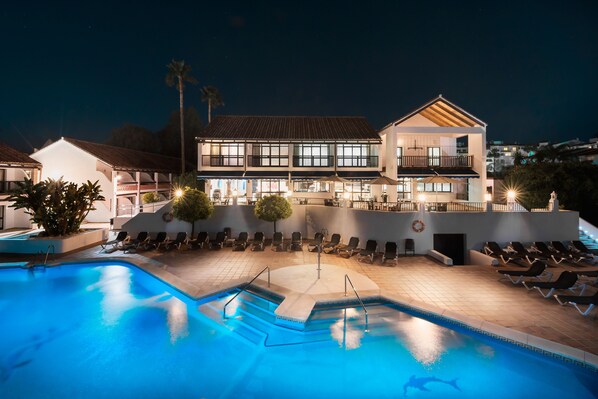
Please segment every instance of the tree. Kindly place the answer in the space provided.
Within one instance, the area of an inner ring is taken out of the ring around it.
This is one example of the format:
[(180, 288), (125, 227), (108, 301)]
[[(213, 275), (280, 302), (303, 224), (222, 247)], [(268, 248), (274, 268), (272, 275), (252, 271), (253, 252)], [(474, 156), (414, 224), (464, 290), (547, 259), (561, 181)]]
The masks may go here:
[(192, 84), (198, 83), (190, 74), (192, 69), (184, 60), (178, 61), (173, 59), (170, 64), (167, 65), (168, 71), (166, 78), (166, 83), (169, 87), (176, 86), (179, 93), (180, 130), (181, 158), (181, 173), (185, 174), (185, 145), (184, 122), (184, 99), (183, 95), (184, 87), (184, 82), (188, 82)]
[(257, 201), (254, 210), (254, 214), (258, 219), (270, 222), (274, 222), (274, 231), (276, 234), (276, 222), (279, 220), (286, 219), (292, 215), (292, 208), (288, 200), (278, 195), (269, 195), (271, 196), (266, 196)]
[(47, 236), (63, 236), (78, 232), (81, 224), (90, 211), (96, 209), (93, 205), (95, 201), (101, 201), (105, 199), (101, 194), (101, 189), (97, 180), (94, 184), (89, 181), (79, 186), (75, 183), (50, 179), (34, 184), (31, 179), (18, 183), (18, 187), (7, 200), (15, 202), (10, 206), (16, 209), (24, 209), (27, 214), (31, 215), (30, 221), (43, 227)]
[[(161, 154), (176, 157), (180, 157), (180, 138), (180, 115), (179, 110), (171, 113), (166, 126), (157, 132), (157, 137), (160, 144)], [(189, 107), (184, 112), (185, 140), (184, 144), (185, 152), (185, 158), (189, 164), (197, 165), (197, 144), (194, 138), (200, 135), (203, 125), (200, 119), (199, 115), (194, 107)]]
[(126, 124), (121, 127), (116, 128), (112, 130), (110, 139), (106, 143), (110, 145), (146, 152), (156, 153), (160, 151), (160, 145), (157, 137), (153, 133), (153, 132), (143, 127), (127, 124)]
[(555, 163), (544, 162), (517, 166), (508, 172), (504, 182), (507, 187), (518, 187), (521, 192), (518, 196), (520, 202), (528, 209), (547, 206), (551, 191), (556, 191), (560, 204), (566, 209), (579, 211), (581, 216), (594, 225), (598, 225), (598, 215), (595, 211), (595, 207), (598, 202), (598, 165), (594, 165), (588, 162), (567, 162)]
[(191, 236), (194, 236), (194, 225), (195, 221), (209, 218), (212, 214), (214, 210), (213, 205), (206, 194), (203, 192), (193, 188), (185, 187), (181, 196), (180, 197), (176, 197), (173, 203), (173, 216), (178, 219), (192, 224)]
[(208, 123), (212, 122), (211, 121), (211, 111), (216, 108), (220, 106), (224, 106), (225, 105), (222, 99), (221, 95), (219, 91), (216, 87), (212, 86), (204, 86), (201, 90), (201, 102), (208, 102)]
[(144, 204), (148, 204), (158, 202), (160, 201), (160, 196), (155, 192), (148, 192), (142, 195), (142, 201)]
[(174, 187), (183, 187), (190, 188), (199, 189), (199, 183), (196, 172), (188, 172), (188, 173), (175, 177), (173, 183)]

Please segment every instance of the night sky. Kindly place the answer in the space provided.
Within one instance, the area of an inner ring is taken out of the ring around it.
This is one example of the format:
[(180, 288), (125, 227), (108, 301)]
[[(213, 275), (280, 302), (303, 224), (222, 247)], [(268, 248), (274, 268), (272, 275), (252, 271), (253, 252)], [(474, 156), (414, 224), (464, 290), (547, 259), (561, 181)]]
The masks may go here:
[(525, 143), (595, 137), (598, 133), (596, 121), (598, 82), (598, 1), (556, 1), (537, 2), (505, 1), (425, 1), (217, 2), (140, 2), (135, 5), (105, 1), (83, 2), (4, 2), (0, 10), (0, 39), (2, 55), (0, 62), (0, 140), (28, 152), (50, 138), (69, 136), (104, 143), (112, 129), (129, 122), (156, 131), (166, 124), (169, 114), (179, 106), (176, 90), (165, 85), (166, 66), (172, 58), (184, 59), (192, 66), (199, 85), (186, 88), (186, 104), (195, 106), (206, 123), (206, 105), (199, 100), (199, 87), (213, 84), (221, 90), (226, 106), (215, 111), (221, 114), (276, 115), (363, 115), (378, 129), (441, 94), (488, 123), (488, 139)]

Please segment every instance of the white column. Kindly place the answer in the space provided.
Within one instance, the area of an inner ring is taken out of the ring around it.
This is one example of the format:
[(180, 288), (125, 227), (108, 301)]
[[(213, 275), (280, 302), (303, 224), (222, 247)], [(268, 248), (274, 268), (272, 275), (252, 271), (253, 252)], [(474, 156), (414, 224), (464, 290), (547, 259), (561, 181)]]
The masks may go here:
[[(385, 150), (385, 164), (386, 170), (385, 175), (388, 177), (397, 180), (397, 159), (396, 155), (397, 147), (397, 136), (396, 132), (393, 128), (388, 131), (386, 135)], [(387, 186), (388, 202), (397, 202), (397, 186)]]
[(140, 181), (141, 177), (139, 172), (138, 170), (135, 174), (135, 178), (137, 183), (137, 189), (135, 201), (135, 209), (133, 213), (132, 211), (132, 215), (139, 213), (140, 199), (140, 186), (141, 182)]

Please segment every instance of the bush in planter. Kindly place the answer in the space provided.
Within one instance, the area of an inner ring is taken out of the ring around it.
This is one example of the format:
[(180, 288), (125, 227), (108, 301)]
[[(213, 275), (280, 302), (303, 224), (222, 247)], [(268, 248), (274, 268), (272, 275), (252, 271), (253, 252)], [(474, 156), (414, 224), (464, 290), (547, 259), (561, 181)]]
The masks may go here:
[(206, 194), (199, 190), (193, 188), (185, 187), (181, 196), (176, 198), (173, 203), (173, 216), (178, 219), (192, 224), (192, 228), (191, 235), (194, 235), (194, 221), (210, 218), (214, 210), (213, 205)]
[(79, 186), (75, 183), (50, 179), (34, 184), (30, 178), (18, 184), (18, 188), (13, 191), (7, 200), (15, 202), (10, 206), (16, 209), (24, 209), (27, 214), (31, 215), (30, 220), (44, 229), (47, 236), (65, 236), (79, 231), (81, 224), (90, 211), (96, 209), (93, 205), (95, 201), (101, 201), (105, 199), (101, 194), (101, 190), (97, 180), (94, 184), (89, 181)]
[(274, 222), (274, 231), (276, 234), (276, 221), (288, 218), (292, 215), (292, 208), (288, 200), (278, 195), (269, 195), (258, 200), (255, 206), (254, 211), (255, 216), (259, 219), (270, 222)]
[(148, 204), (158, 202), (160, 201), (160, 197), (157, 193), (153, 192), (148, 192), (142, 195), (142, 201), (144, 204)]

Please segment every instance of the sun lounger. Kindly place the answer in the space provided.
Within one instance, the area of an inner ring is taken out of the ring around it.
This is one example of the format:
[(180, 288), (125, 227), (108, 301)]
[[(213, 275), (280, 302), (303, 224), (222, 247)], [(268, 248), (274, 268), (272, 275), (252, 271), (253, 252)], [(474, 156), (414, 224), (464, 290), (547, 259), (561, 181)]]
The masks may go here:
[(329, 254), (329, 253), (333, 253), (336, 251), (336, 247), (340, 245), (341, 235), (337, 233), (334, 233), (331, 237), (331, 241), (323, 245), (322, 250), (323, 252)]
[(170, 249), (172, 245), (173, 249), (175, 246), (179, 251), (183, 244), (188, 245), (188, 240), (187, 233), (185, 232), (179, 232), (176, 237), (174, 241), (169, 241), (166, 245), (166, 249)]
[(352, 256), (357, 250), (358, 244), (359, 246), (359, 238), (357, 237), (351, 237), (348, 244), (337, 247), (337, 253), (339, 256), (348, 258)]
[(285, 250), (284, 245), (284, 240), (283, 233), (281, 232), (275, 232), (273, 236), (272, 243), (272, 250), (278, 252), (284, 251)]
[(209, 236), (207, 232), (203, 231), (201, 231), (194, 240), (191, 240), (190, 243), (194, 248), (203, 248), (209, 241)]
[(578, 271), (573, 271), (579, 276), (577, 277), (583, 278), (587, 280), (589, 280), (588, 283), (593, 285), (598, 283), (598, 270), (576, 270)]
[(486, 243), (483, 249), (486, 254), (493, 257), (501, 259), (505, 264), (511, 261), (517, 260), (521, 260), (522, 258), (514, 253), (511, 253), (504, 250), (495, 242), (486, 242)]
[(377, 246), (377, 241), (373, 240), (368, 240), (366, 243), (366, 247), (362, 250), (359, 253), (359, 255), (358, 260), (361, 261), (367, 259), (369, 259), (371, 264), (372, 263), (376, 252)]
[(248, 233), (246, 232), (240, 232), (238, 238), (234, 240), (233, 247), (233, 251), (243, 251), (247, 248), (248, 242)]
[(528, 249), (524, 247), (522, 243), (517, 241), (514, 241), (510, 243), (509, 247), (517, 256), (521, 258), (525, 258), (530, 265), (539, 260), (545, 261), (549, 259), (543, 255), (538, 253), (531, 253)]
[(303, 249), (302, 236), (301, 232), (293, 232), (292, 234), (290, 247), (291, 251), (302, 251)]
[(253, 239), (252, 244), (251, 250), (254, 251), (264, 251), (265, 237), (263, 232), (256, 232)]
[(148, 241), (148, 242), (145, 247), (147, 249), (158, 249), (162, 246), (166, 246), (169, 240), (168, 236), (166, 232), (159, 232), (156, 237), (155, 239)]
[(539, 279), (545, 277), (548, 279), (552, 278), (552, 273), (546, 271), (546, 264), (542, 262), (536, 262), (530, 266), (527, 270), (497, 270), (498, 273), (504, 275), (501, 278), (507, 277), (513, 284), (518, 284), (523, 281), (523, 279), (527, 277)]
[[(560, 305), (565, 305), (570, 304), (574, 306), (578, 311), (578, 312), (584, 316), (587, 316), (592, 309), (598, 304), (598, 291), (592, 295), (587, 296), (563, 295), (554, 295), (555, 299), (559, 302)], [(586, 305), (588, 306), (584, 311), (577, 305)]]
[[(575, 283), (577, 283), (578, 277), (576, 273), (569, 271), (565, 271), (554, 281), (550, 282), (528, 281), (524, 281), (523, 284), (528, 290), (537, 289), (545, 299), (549, 297), (557, 290), (570, 290), (572, 291), (580, 287)], [(545, 295), (542, 289), (547, 289), (548, 291)], [(584, 289), (586, 287), (582, 287), (582, 294)]]
[(573, 240), (575, 241), (571, 241), (570, 249), (574, 251), (576, 251), (585, 256), (590, 258), (590, 257), (595, 259), (597, 257), (596, 256), (593, 251), (586, 247), (586, 246), (582, 241), (578, 240)]
[(317, 251), (319, 246), (321, 246), (324, 238), (324, 236), (321, 232), (317, 232), (316, 234), (315, 232), (314, 240), (310, 243), (309, 243), (307, 247), (309, 252), (315, 252)]
[(226, 233), (223, 231), (219, 232), (218, 232), (215, 238), (215, 239), (209, 241), (209, 248), (212, 249), (222, 249), (226, 240)]
[(126, 231), (120, 231), (117, 235), (115, 239), (107, 241), (101, 244), (100, 244), (102, 249), (107, 250), (105, 249), (110, 249), (115, 250), (122, 246), (125, 241), (128, 237), (128, 235)]
[(587, 260), (587, 257), (578, 252), (577, 253), (569, 249), (560, 241), (551, 241), (551, 246), (557, 251), (563, 255), (567, 256), (570, 260), (576, 263), (578, 263), (583, 260)]
[(415, 248), (414, 239), (408, 238), (406, 239), (405, 240), (404, 253), (406, 256), (408, 252), (411, 252), (412, 255), (415, 255)]
[(396, 264), (397, 262), (398, 264), (397, 248), (398, 249), (396, 242), (386, 242), (385, 247), (385, 251), (382, 258), (382, 263), (383, 265), (386, 260), (394, 260)]
[(548, 258), (552, 259), (555, 263), (560, 264), (562, 261), (567, 259), (567, 256), (560, 254), (558, 251), (550, 249), (547, 244), (541, 241), (535, 241), (531, 251), (537, 252)]
[(149, 233), (144, 231), (145, 232), (140, 232), (135, 239), (129, 241), (124, 244), (123, 250), (125, 253), (132, 250), (135, 250), (144, 245), (148, 242), (150, 238)]

